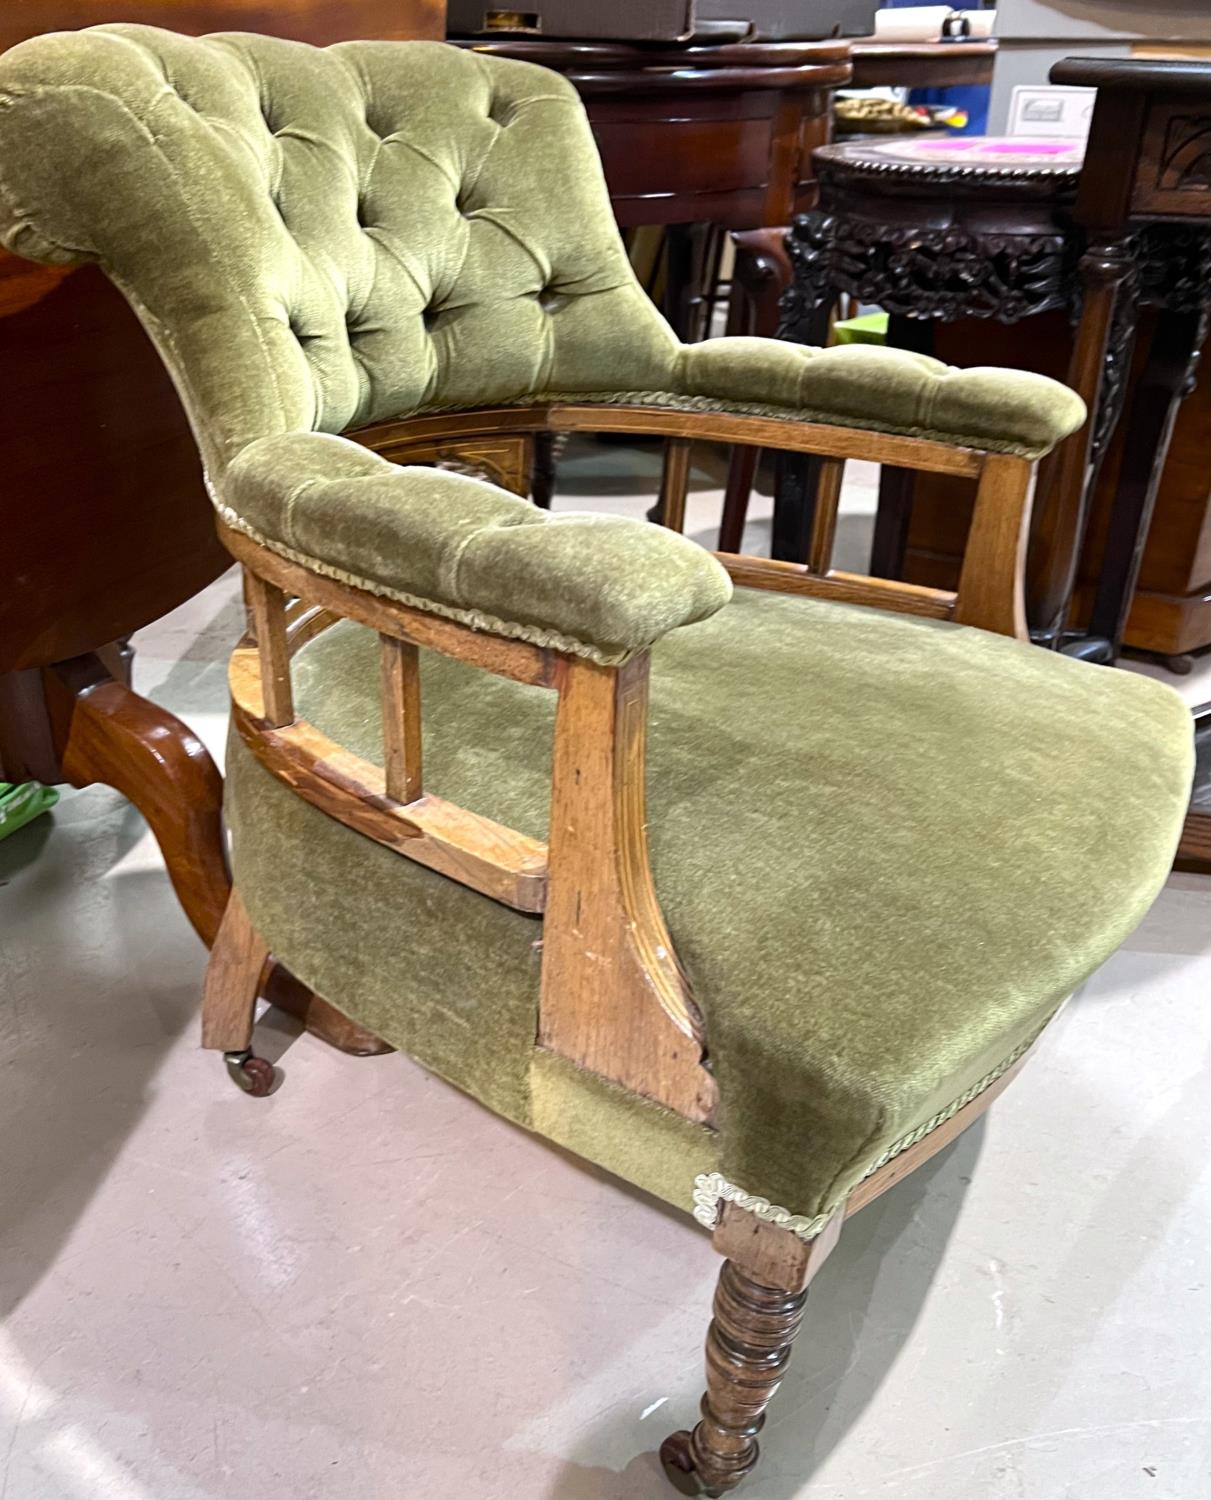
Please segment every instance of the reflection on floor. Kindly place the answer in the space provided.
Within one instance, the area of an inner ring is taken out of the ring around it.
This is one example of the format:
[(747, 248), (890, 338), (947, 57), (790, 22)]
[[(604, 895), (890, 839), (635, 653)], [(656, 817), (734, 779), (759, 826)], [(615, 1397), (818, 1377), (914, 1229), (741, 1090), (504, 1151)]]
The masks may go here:
[[(284, 1029), (272, 1041), (288, 1077), (273, 1099), (247, 1100), (195, 1044), (203, 952), (174, 903), (142, 821), (111, 792), (97, 789), (67, 796), (56, 813), (0, 847), (0, 1500), (662, 1500), (668, 1494), (652, 1456), (664, 1432), (693, 1418), (715, 1257), (692, 1224), (502, 1123), (401, 1057), (348, 1060)], [(850, 1224), (811, 1296), (804, 1336), (765, 1437), (766, 1466), (745, 1492), (756, 1500), (1204, 1500), (1211, 1492), (1211, 1319), (1207, 1318), (1211, 1108), (1211, 881), (1177, 875), (1138, 934), (1073, 1001), (1032, 1066), (981, 1126)], [(240, 623), (231, 576), (138, 639), (137, 685), (184, 715), (218, 750), (224, 732), (224, 659)], [(572, 451), (561, 474), (563, 503), (644, 511), (655, 493), (630, 494), (646, 454)], [(690, 504), (690, 530), (707, 537), (718, 518), (718, 472), (704, 474)], [(873, 491), (858, 484), (842, 530), (860, 565)], [(769, 514), (756, 505), (753, 542)]]

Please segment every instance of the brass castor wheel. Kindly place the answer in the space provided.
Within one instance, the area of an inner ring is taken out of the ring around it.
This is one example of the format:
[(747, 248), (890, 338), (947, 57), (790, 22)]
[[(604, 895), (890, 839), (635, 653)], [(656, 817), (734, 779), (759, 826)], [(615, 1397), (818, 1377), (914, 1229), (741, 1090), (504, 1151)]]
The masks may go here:
[(249, 1050), (224, 1053), (224, 1059), (229, 1075), (241, 1090), (255, 1097), (265, 1097), (271, 1092), (277, 1076), (276, 1068), (265, 1059), (256, 1056)]
[(705, 1496), (715, 1500), (724, 1494), (723, 1490), (706, 1488), (694, 1467), (691, 1444), (691, 1434), (687, 1429), (672, 1434), (663, 1443), (660, 1450), (660, 1460), (666, 1477), (674, 1488), (682, 1495), (698, 1497)]

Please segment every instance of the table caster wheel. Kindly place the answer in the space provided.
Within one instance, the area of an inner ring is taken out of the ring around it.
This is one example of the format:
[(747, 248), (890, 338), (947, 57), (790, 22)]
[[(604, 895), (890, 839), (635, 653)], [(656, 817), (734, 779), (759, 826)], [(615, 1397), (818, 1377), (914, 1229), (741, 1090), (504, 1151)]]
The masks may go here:
[(724, 1492), (720, 1490), (706, 1488), (694, 1467), (691, 1446), (691, 1433), (685, 1429), (673, 1434), (664, 1441), (660, 1450), (660, 1460), (666, 1477), (672, 1486), (682, 1495), (698, 1497), (720, 1497)]
[(230, 1077), (243, 1091), (255, 1097), (263, 1097), (270, 1094), (277, 1076), (276, 1068), (270, 1062), (253, 1054), (248, 1050), (224, 1053), (224, 1060)]

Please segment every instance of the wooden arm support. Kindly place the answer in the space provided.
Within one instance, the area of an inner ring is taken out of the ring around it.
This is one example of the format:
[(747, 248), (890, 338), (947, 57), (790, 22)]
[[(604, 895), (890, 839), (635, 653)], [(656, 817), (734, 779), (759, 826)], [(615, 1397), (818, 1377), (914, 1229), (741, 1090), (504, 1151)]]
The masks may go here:
[[(723, 553), (722, 559), (738, 583), (956, 621), (1027, 640), (1023, 582), (1030, 516), (1032, 463), (1020, 457), (875, 431), (720, 411), (682, 411), (665, 407), (549, 403), (397, 418), (348, 435), (399, 463), (415, 462), (496, 436), (494, 441), (521, 443), (537, 432), (603, 431), (665, 437), (668, 450), (661, 480), (660, 513), (665, 524), (681, 529), (690, 470), (689, 449), (694, 439), (817, 455), (823, 460), (808, 556), (802, 565)], [(905, 469), (951, 474), (977, 480), (975, 508), (958, 591), (936, 590), (840, 572), (831, 567), (845, 463), (854, 458)]]
[[(545, 913), (538, 1043), (699, 1123), (713, 1118), (715, 1082), (704, 1066), (704, 1030), (657, 901), (647, 853), (644, 798), (648, 665), (646, 652), (617, 668), (477, 631), (320, 576), (223, 525), (221, 539), (245, 567), (250, 633), (233, 654), (230, 670), (233, 723), (258, 761), (304, 799), (358, 832), (493, 899), (530, 913)], [(550, 846), (423, 790), (419, 646), (427, 647), (512, 679), (557, 690)], [(344, 616), (379, 632), (384, 734), (383, 768), (355, 756), (296, 714), (290, 680), (290, 659), (307, 641)]]
[[(718, 1093), (705, 1059), (705, 1027), (661, 912), (650, 869), (646, 837), (645, 778), (649, 660), (646, 652), (615, 668), (470, 628), (317, 574), (221, 524), (220, 538), (245, 568), (250, 633), (233, 654), (230, 671), (233, 723), (259, 762), (311, 804), (399, 854), (523, 912), (545, 915), (538, 1044), (695, 1122), (711, 1123)], [(728, 414), (641, 408), (549, 406), (420, 418), (385, 424), (355, 436), (399, 460), (483, 444), (498, 430), (520, 444), (517, 475), (532, 431), (586, 428), (664, 433), (674, 443), (663, 486), (674, 514), (683, 513), (689, 442), (696, 436), (822, 452), (827, 462), (810, 555), (804, 565), (735, 556), (722, 558), (739, 583), (950, 620), (1023, 637), (1022, 568), (1029, 509), (1030, 466), (1024, 460), (908, 438)], [(500, 675), (557, 692), (549, 846), (424, 790), (419, 655), (424, 646)], [(965, 567), (956, 593), (842, 573), (830, 567), (843, 465), (852, 456), (978, 477), (979, 490)], [(379, 633), (384, 750), (381, 767), (353, 755), (296, 714), (290, 676), (291, 655), (339, 618), (352, 619)]]

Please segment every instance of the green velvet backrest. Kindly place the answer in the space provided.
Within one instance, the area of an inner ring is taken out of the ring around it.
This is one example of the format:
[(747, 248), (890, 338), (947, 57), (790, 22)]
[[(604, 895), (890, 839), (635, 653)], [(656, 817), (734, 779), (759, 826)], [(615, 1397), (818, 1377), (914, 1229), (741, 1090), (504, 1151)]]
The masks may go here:
[(352, 42), (321, 49), (269, 37), (236, 34), (196, 39), (133, 24), (39, 37), (0, 58), (0, 189), (4, 241), (17, 253), (50, 262), (99, 261), (134, 303), (180, 386), (213, 479), (251, 440), (291, 430), (337, 432), (422, 407), (474, 405), (522, 399), (535, 392), (666, 386), (680, 347), (635, 280), (614, 222), (594, 142), (575, 89), (552, 71), (433, 43)]

